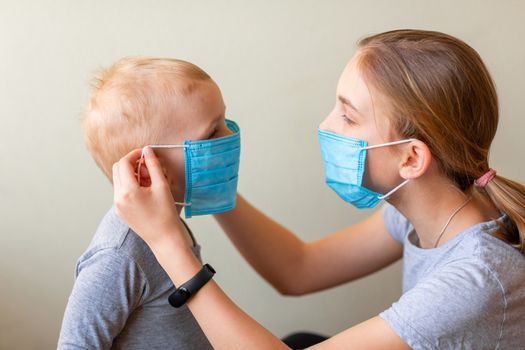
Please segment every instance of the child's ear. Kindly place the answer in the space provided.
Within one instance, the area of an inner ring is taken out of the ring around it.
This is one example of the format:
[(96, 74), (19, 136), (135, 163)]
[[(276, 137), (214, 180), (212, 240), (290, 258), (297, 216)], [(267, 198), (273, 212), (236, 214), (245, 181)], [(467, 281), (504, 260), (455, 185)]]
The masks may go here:
[[(138, 165), (139, 161), (141, 163), (140, 166), (140, 182), (141, 186), (147, 187), (151, 186), (151, 178), (145, 162), (145, 158), (141, 158), (141, 159), (137, 161), (137, 169), (139, 168)], [(161, 168), (165, 177), (168, 178), (167, 173), (167, 169), (164, 165), (160, 159), (159, 158), (160, 165), (161, 163)]]
[(419, 177), (425, 173), (430, 165), (432, 159), (432, 155), (429, 149), (425, 143), (419, 140), (415, 140), (410, 142), (404, 150), (401, 164), (400, 169), (400, 174), (403, 178), (408, 179), (414, 179)]

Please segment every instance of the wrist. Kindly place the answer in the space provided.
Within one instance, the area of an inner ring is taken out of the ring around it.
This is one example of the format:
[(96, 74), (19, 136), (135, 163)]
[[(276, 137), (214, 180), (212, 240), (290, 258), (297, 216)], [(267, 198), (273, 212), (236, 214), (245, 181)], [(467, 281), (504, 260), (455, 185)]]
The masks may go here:
[(178, 308), (182, 306), (202, 288), (212, 278), (215, 273), (215, 271), (211, 265), (205, 264), (198, 273), (197, 273), (190, 279), (178, 287), (169, 297), (169, 303), (174, 307)]
[(159, 263), (176, 286), (180, 285), (185, 282), (197, 273), (202, 267), (202, 265), (196, 257), (190, 247), (184, 242), (182, 240), (172, 236), (169, 236), (162, 240), (151, 243), (150, 247)]
[(185, 240), (185, 233), (182, 227), (182, 223), (179, 223), (175, 225), (164, 225), (167, 227), (161, 228), (156, 228), (155, 231), (150, 234), (145, 236), (151, 238), (146, 242), (151, 249), (154, 253), (167, 254), (171, 254), (175, 252), (181, 251), (188, 250), (187, 240)]

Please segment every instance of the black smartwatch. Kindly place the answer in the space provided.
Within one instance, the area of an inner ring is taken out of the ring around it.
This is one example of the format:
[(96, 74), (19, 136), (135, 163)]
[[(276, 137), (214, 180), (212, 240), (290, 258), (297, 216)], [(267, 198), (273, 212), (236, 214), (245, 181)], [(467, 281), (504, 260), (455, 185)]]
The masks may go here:
[(168, 300), (171, 306), (178, 308), (184, 305), (190, 298), (194, 294), (211, 279), (216, 272), (210, 264), (205, 264), (199, 272), (193, 277), (178, 288), (170, 295)]

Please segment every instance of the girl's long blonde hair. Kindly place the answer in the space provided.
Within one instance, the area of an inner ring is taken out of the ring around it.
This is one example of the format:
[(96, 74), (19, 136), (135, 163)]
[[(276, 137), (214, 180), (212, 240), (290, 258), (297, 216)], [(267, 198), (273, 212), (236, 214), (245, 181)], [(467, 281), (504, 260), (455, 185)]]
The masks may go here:
[[(496, 132), (498, 123), (498, 101), (495, 86), (485, 65), (477, 52), (463, 41), (449, 35), (438, 32), (419, 30), (395, 30), (367, 37), (359, 41), (359, 67), (366, 81), (388, 98), (392, 108), (392, 126), (402, 138), (416, 138), (426, 143), (443, 173), (454, 182), (462, 192), (471, 191), (475, 180), (490, 170), (488, 162), (489, 149)], [(483, 188), (475, 187), (474, 194), (490, 199), (499, 210), (510, 218), (510, 225), (501, 225), (497, 236), (525, 253), (525, 185), (497, 175)]]

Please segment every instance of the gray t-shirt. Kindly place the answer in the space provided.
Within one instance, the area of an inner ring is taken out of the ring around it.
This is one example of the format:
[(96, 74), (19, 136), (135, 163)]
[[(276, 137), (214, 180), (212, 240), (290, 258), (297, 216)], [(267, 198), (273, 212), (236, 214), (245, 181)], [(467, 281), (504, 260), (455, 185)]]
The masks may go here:
[(379, 316), (388, 322), (394, 331), (399, 336), (410, 346), (415, 349), (525, 349), (525, 257), (515, 248), (492, 235), (497, 228), (497, 221), (506, 222), (510, 219), (504, 214), (496, 220), (479, 223), (466, 229), (439, 247), (432, 249), (423, 249), (418, 246), (417, 235), (408, 221), (395, 207), (386, 202), (381, 209), (386, 226), (392, 237), (404, 245), (403, 262), (403, 293), (401, 298)]
[[(79, 259), (76, 266), (74, 286), (65, 311), (58, 344), (58, 349), (190, 349), (213, 349), (193, 316), (187, 307), (173, 308), (168, 302), (168, 297), (175, 289), (168, 276), (158, 263), (154, 255), (142, 239), (118, 218), (113, 206), (102, 220), (92, 241), (85, 253)], [(193, 252), (200, 260), (200, 246), (194, 242)]]

